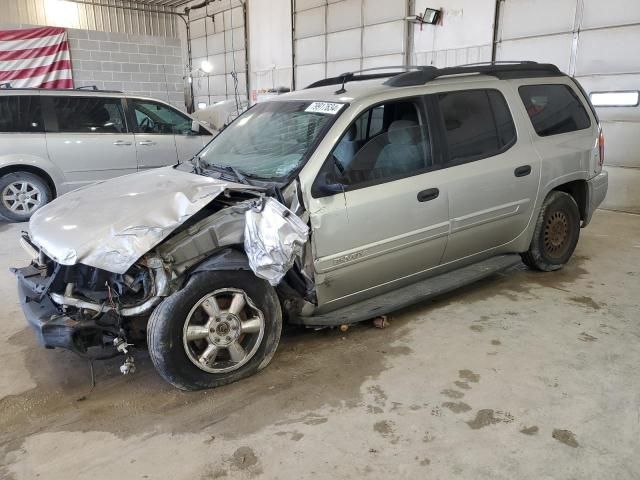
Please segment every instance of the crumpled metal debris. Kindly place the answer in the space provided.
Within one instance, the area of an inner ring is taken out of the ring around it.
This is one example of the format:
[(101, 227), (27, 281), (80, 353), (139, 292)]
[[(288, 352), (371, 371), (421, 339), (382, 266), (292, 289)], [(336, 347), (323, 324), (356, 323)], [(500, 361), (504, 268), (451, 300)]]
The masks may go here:
[(293, 266), (296, 256), (301, 255), (303, 247), (308, 238), (309, 232), (308, 226), (290, 210), (271, 197), (259, 200), (254, 207), (248, 210), (245, 215), (244, 247), (252, 270), (257, 276), (266, 280), (273, 286), (277, 286), (289, 269)]

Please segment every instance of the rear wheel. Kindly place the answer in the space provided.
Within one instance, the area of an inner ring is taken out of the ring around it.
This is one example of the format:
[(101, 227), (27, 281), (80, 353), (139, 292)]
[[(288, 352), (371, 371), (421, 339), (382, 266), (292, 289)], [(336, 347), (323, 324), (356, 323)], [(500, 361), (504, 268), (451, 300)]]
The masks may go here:
[(266, 282), (245, 271), (220, 271), (216, 272), (205, 272), (194, 275), (182, 289), (166, 299), (153, 313), (149, 322), (147, 336), (151, 358), (161, 377), (184, 391), (215, 387), (233, 382), (257, 372), (269, 363), (278, 345), (282, 327), (282, 315), (276, 291)]
[(572, 255), (578, 242), (580, 227), (580, 216), (578, 207), (572, 196), (564, 192), (553, 191), (546, 198), (541, 209), (529, 250), (521, 255), (525, 264), (531, 268), (543, 271), (552, 271), (562, 268)]
[(28, 221), (32, 214), (38, 209), (50, 201), (52, 197), (51, 191), (45, 180), (37, 175), (28, 172), (20, 171), (6, 174), (0, 178), (0, 215), (8, 220), (12, 222), (21, 222)]

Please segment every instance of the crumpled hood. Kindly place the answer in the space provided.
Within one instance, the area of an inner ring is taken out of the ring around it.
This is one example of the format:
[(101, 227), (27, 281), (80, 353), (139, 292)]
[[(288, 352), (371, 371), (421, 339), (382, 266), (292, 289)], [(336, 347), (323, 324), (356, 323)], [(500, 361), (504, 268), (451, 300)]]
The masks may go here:
[(226, 189), (251, 189), (248, 186), (219, 180), (178, 170), (171, 167), (165, 167), (112, 179), (79, 189), (64, 195), (38, 210), (32, 217), (30, 222), (31, 240), (51, 258), (64, 266), (80, 263), (120, 274), (124, 273), (142, 256), (168, 236), (174, 230), (209, 203)]

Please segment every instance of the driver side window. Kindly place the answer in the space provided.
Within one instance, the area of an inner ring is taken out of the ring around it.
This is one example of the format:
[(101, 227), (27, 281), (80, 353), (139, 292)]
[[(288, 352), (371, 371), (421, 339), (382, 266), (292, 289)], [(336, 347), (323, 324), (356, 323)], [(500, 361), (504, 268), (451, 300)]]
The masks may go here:
[(332, 152), (335, 178), (345, 186), (352, 186), (380, 183), (414, 175), (432, 165), (428, 133), (419, 102), (414, 100), (400, 100), (378, 105), (362, 113), (345, 133)]
[(185, 115), (164, 105), (154, 102), (139, 100), (133, 100), (132, 102), (135, 115), (136, 126), (139, 133), (152, 134), (189, 134), (191, 131), (191, 119)]

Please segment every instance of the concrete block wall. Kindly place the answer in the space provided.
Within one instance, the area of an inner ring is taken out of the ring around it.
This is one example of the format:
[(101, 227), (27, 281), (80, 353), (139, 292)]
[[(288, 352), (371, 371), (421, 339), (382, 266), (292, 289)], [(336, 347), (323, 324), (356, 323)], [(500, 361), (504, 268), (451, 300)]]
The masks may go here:
[(147, 36), (74, 29), (68, 29), (74, 81), (76, 87), (94, 85), (99, 89), (120, 90), (128, 93), (156, 98), (166, 101), (182, 109), (185, 108), (184, 84), (185, 64), (182, 57), (181, 41), (177, 38)]

